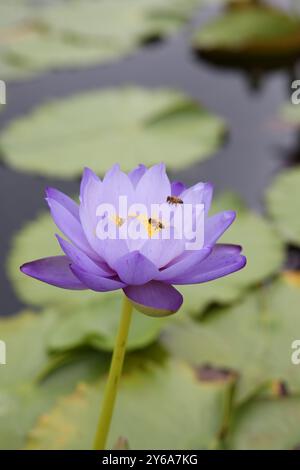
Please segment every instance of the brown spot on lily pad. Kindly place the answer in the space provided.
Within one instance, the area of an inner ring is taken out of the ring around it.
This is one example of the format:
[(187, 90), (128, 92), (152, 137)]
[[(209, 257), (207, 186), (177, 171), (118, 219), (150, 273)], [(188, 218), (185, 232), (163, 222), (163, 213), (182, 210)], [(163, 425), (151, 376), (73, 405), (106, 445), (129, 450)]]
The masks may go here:
[(113, 450), (128, 450), (130, 449), (128, 439), (126, 437), (120, 436), (116, 442), (113, 448)]
[(300, 271), (285, 271), (283, 274), (283, 279), (290, 285), (296, 287), (300, 287)]
[(196, 375), (199, 380), (205, 382), (215, 382), (236, 381), (238, 378), (238, 373), (232, 369), (226, 368), (218, 368), (213, 366), (209, 364), (205, 364), (196, 368)]
[(271, 389), (272, 387), (272, 394), (277, 397), (281, 397), (281, 398), (289, 396), (289, 391), (286, 383), (282, 381), (274, 381), (272, 384)]

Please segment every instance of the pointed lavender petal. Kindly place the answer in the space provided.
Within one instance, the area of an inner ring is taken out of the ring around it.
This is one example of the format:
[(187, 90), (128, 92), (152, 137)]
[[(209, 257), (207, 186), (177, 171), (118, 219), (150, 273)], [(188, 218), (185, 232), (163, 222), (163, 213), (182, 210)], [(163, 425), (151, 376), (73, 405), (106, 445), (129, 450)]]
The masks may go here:
[(181, 198), (185, 204), (190, 204), (194, 205), (199, 204), (204, 204), (205, 213), (206, 215), (209, 211), (211, 204), (213, 192), (213, 186), (209, 183), (199, 183), (187, 189), (181, 194)]
[(94, 254), (86, 238), (79, 219), (74, 216), (66, 207), (61, 204), (56, 200), (51, 198), (49, 194), (47, 201), (50, 209), (51, 215), (55, 223), (62, 233), (79, 248), (83, 251), (91, 256), (95, 255)]
[(80, 188), (80, 201), (83, 203), (89, 203), (90, 200), (94, 200), (97, 196), (97, 193), (101, 193), (101, 187), (102, 183), (99, 177), (90, 169), (86, 167), (83, 172)]
[(119, 204), (119, 200), (120, 196), (126, 196), (128, 208), (134, 201), (134, 188), (132, 183), (128, 175), (120, 170), (120, 166), (116, 164), (107, 172), (103, 180), (102, 202), (112, 204), (118, 215)]
[(212, 245), (217, 242), (217, 241), (228, 228), (232, 224), (236, 217), (236, 213), (233, 211), (224, 211), (206, 219), (205, 224), (205, 245)]
[(220, 244), (215, 246), (211, 254), (206, 259), (184, 276), (176, 278), (172, 281), (175, 285), (186, 284), (194, 284), (206, 282), (222, 277), (242, 269), (246, 264), (246, 258), (241, 254), (241, 247), (236, 245), (222, 245)]
[(178, 258), (174, 261), (167, 267), (161, 271), (155, 279), (173, 284), (175, 278), (182, 278), (187, 275), (189, 275), (189, 272), (194, 270), (204, 259), (208, 257), (212, 250), (212, 247), (206, 247), (202, 249), (195, 251), (186, 251)]
[(77, 219), (79, 219), (79, 207), (77, 203), (67, 195), (56, 189), (51, 187), (47, 187), (45, 191), (46, 195), (46, 200), (50, 199), (54, 200), (61, 205)]
[(72, 272), (70, 269), (70, 260), (65, 256), (57, 256), (53, 257), (45, 258), (26, 263), (20, 268), (23, 273), (29, 276), (54, 286), (66, 289), (75, 290), (82, 290), (87, 288)]
[(154, 278), (158, 276), (159, 272), (156, 266), (148, 259), (137, 251), (133, 252), (129, 253), (117, 260), (115, 264), (115, 268), (120, 279), (124, 282), (129, 285), (142, 285), (147, 283)]
[(136, 188), (136, 200), (141, 203), (145, 204), (149, 211), (151, 204), (161, 204), (166, 202), (167, 198), (171, 193), (171, 187), (169, 179), (166, 173), (165, 165), (161, 163), (154, 166), (147, 170), (140, 180)]
[(138, 164), (140, 165), (130, 172), (129, 173), (128, 175), (134, 187), (135, 188), (143, 175), (144, 175), (147, 170), (146, 166), (142, 164)]
[(90, 258), (83, 252), (77, 248), (67, 241), (63, 239), (58, 235), (56, 236), (61, 247), (64, 252), (69, 259), (71, 263), (76, 265), (84, 270), (100, 276), (106, 277), (114, 275), (114, 273), (104, 262), (100, 264)]
[(185, 243), (183, 239), (177, 239), (173, 238), (167, 239), (158, 238), (160, 239), (150, 238), (142, 246), (139, 251), (155, 265), (159, 268), (166, 266), (183, 253), (185, 247)]
[(97, 209), (103, 200), (103, 185), (100, 179), (89, 169), (86, 168), (85, 169), (82, 177), (80, 193), (80, 209), (79, 207), (80, 221), (84, 234), (95, 254), (94, 258), (101, 261), (103, 257), (101, 253), (103, 249), (103, 244), (96, 236), (96, 232), (98, 220), (97, 215)]
[(74, 264), (71, 264), (70, 268), (74, 275), (88, 288), (95, 291), (100, 292), (104, 292), (117, 290), (124, 287), (126, 285), (120, 281), (114, 279), (103, 277), (84, 271)]
[(176, 313), (182, 305), (183, 297), (173, 286), (156, 281), (152, 281), (142, 286), (129, 286), (124, 289), (125, 294), (133, 304), (138, 311), (150, 316), (161, 317), (170, 315)]
[(212, 201), (213, 195), (214, 186), (210, 183), (205, 183), (203, 191), (202, 203), (204, 204), (205, 214), (207, 215), (210, 209)]
[(178, 181), (175, 181), (171, 183), (171, 195), (177, 197), (179, 197), (182, 193), (182, 192), (186, 190), (186, 186), (182, 182)]

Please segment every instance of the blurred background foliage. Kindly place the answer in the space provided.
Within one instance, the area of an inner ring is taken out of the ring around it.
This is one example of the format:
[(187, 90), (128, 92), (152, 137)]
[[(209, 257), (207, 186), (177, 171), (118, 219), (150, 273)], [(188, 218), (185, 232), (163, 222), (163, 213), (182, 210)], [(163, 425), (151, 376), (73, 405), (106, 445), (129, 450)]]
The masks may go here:
[[(7, 366), (0, 366), (0, 449), (89, 449), (91, 445), (119, 317), (121, 293), (66, 292), (31, 279), (19, 273), (19, 266), (25, 261), (58, 253), (54, 224), (42, 205), (42, 188), (50, 183), (76, 195), (82, 166), (89, 165), (101, 175), (116, 160), (125, 171), (142, 162), (148, 165), (164, 160), (172, 177), (190, 184), (210, 178), (218, 190), (210, 213), (235, 208), (239, 216), (222, 241), (241, 244), (248, 259), (246, 270), (208, 284), (181, 287), (185, 300), (180, 313), (168, 319), (152, 319), (135, 312), (128, 345), (128, 353), (109, 444), (112, 449), (121, 437), (127, 440), (130, 448), (170, 449), (293, 449), (299, 447), (300, 369), (291, 362), (292, 342), (300, 337), (300, 192), (299, 151), (300, 105), (289, 104), (291, 77), (297, 77), (297, 63), (300, 53), (300, 24), (298, 2), (279, 1), (123, 0), (0, 0), (0, 78), (8, 81), (8, 103), (0, 115), (1, 187), (1, 257), (2, 261), (0, 337), (7, 345)], [(167, 47), (156, 68), (152, 59)], [(285, 159), (277, 156), (286, 145)]]

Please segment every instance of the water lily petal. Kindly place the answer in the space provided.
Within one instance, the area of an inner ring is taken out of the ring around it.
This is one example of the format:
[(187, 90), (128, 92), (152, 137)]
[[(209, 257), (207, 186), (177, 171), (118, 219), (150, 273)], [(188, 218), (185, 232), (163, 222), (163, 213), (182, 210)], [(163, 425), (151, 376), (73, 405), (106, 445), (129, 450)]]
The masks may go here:
[(179, 197), (180, 196), (182, 192), (186, 190), (186, 186), (182, 182), (178, 181), (175, 181), (171, 183), (171, 195), (177, 197)]
[(139, 181), (143, 175), (144, 175), (147, 170), (146, 166), (142, 164), (139, 164), (135, 169), (130, 172), (129, 173), (128, 175), (134, 187), (136, 187)]
[(90, 258), (83, 252), (77, 248), (67, 241), (62, 238), (58, 235), (56, 236), (61, 247), (64, 252), (69, 259), (71, 264), (75, 264), (85, 270), (94, 274), (101, 276), (106, 277), (114, 275), (114, 273), (103, 261), (101, 264), (94, 261)]
[(119, 164), (116, 164), (107, 172), (103, 180), (102, 202), (112, 204), (118, 215), (119, 203), (119, 196), (126, 196), (127, 199), (128, 209), (134, 201), (134, 188), (132, 183), (128, 175), (121, 171)]
[(224, 211), (206, 219), (205, 224), (205, 245), (211, 245), (215, 243), (233, 222), (236, 217), (235, 211)]
[(158, 268), (147, 258), (137, 251), (133, 251), (118, 259), (115, 264), (115, 268), (120, 279), (127, 284), (132, 285), (142, 285), (147, 283), (151, 280), (155, 278), (159, 273)]
[(65, 206), (60, 203), (55, 199), (51, 198), (49, 192), (47, 192), (47, 200), (53, 220), (57, 226), (68, 239), (73, 242), (76, 246), (89, 255), (93, 256), (93, 251), (89, 245), (81, 225), (80, 220), (73, 215)]
[(140, 252), (154, 264), (159, 268), (166, 266), (183, 253), (185, 246), (185, 241), (182, 239), (176, 239), (172, 237), (169, 239), (160, 239), (151, 238), (146, 241), (140, 249)]
[(203, 183), (201, 182), (187, 189), (181, 194), (181, 198), (185, 204), (190, 204), (194, 205), (199, 204), (204, 204), (205, 214), (207, 214), (210, 208), (212, 199), (213, 191), (213, 186), (209, 183)]
[(212, 201), (213, 195), (214, 186), (210, 183), (205, 183), (204, 186), (203, 193), (202, 202), (204, 205), (205, 214), (207, 215), (210, 209)]
[(186, 251), (179, 257), (174, 261), (167, 267), (161, 271), (156, 279), (161, 281), (168, 282), (172, 284), (174, 279), (178, 278), (182, 278), (186, 275), (203, 261), (212, 251), (212, 247), (206, 247), (202, 249), (195, 251)]
[(85, 204), (89, 204), (94, 202), (97, 198), (97, 194), (101, 192), (102, 183), (99, 177), (90, 169), (86, 167), (83, 172), (80, 188), (80, 201)]
[(98, 205), (102, 202), (102, 190), (103, 186), (101, 181), (93, 171), (85, 167), (81, 181), (80, 194), (80, 201), (81, 201), (79, 210), (80, 220), (84, 233), (95, 254), (94, 258), (98, 260), (102, 259), (101, 253), (102, 249), (102, 245), (96, 236), (96, 231), (98, 219), (96, 214)]
[(152, 204), (160, 204), (165, 203), (167, 198), (171, 193), (171, 187), (169, 179), (166, 173), (165, 164), (161, 163), (150, 167), (141, 178), (136, 188), (136, 199), (137, 201), (146, 205), (148, 212), (150, 209)]
[(124, 287), (125, 284), (118, 280), (99, 276), (88, 272), (81, 269), (75, 264), (71, 264), (70, 268), (75, 276), (88, 288), (95, 291), (100, 292), (104, 292), (117, 290)]
[(129, 299), (137, 310), (149, 316), (160, 317), (167, 316), (176, 313), (182, 305), (183, 297), (173, 286), (156, 281), (152, 281), (142, 286), (129, 286), (124, 289), (124, 293)]
[(246, 263), (246, 258), (241, 254), (241, 247), (236, 245), (224, 245), (220, 244), (214, 246), (212, 253), (202, 262), (187, 274), (184, 276), (173, 279), (173, 283), (178, 285), (183, 284), (193, 284), (207, 282), (227, 275), (243, 268)]
[(82, 290), (87, 288), (72, 272), (70, 269), (70, 260), (65, 256), (58, 256), (54, 257), (51, 257), (40, 259), (24, 264), (20, 268), (23, 273), (29, 276), (54, 286), (66, 289), (75, 290)]
[(77, 219), (79, 219), (79, 206), (75, 201), (65, 194), (60, 191), (56, 189), (51, 187), (47, 187), (45, 191), (46, 195), (46, 200), (49, 198), (56, 201), (60, 204)]

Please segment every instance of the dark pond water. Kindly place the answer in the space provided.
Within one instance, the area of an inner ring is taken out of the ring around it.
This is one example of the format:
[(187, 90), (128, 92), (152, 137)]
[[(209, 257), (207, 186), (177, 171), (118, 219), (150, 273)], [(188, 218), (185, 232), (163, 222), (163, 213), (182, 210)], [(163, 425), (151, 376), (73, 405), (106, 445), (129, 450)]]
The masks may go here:
[[(275, 116), (279, 108), (291, 95), (291, 77), (288, 71), (276, 71), (263, 76), (259, 88), (253, 89), (249, 77), (241, 71), (218, 69), (202, 61), (196, 60), (189, 47), (189, 27), (185, 31), (165, 42), (148, 46), (129, 58), (113, 63), (81, 70), (63, 71), (45, 74), (29, 81), (8, 84), (8, 103), (4, 111), (0, 116), (0, 128), (4, 127), (15, 117), (26, 114), (34, 107), (50, 99), (70, 95), (84, 90), (131, 84), (142, 85), (155, 88), (164, 86), (178, 88), (201, 102), (213, 111), (226, 119), (230, 132), (228, 140), (219, 152), (206, 162), (198, 163), (172, 175), (188, 184), (192, 184), (200, 180), (213, 181), (216, 191), (231, 190), (239, 192), (250, 206), (257, 210), (263, 210), (263, 196), (266, 187), (281, 168), (298, 160), (300, 153), (300, 143), (296, 133), (281, 126)], [(11, 236), (28, 220), (33, 219), (40, 210), (45, 208), (43, 197), (44, 187), (50, 184), (72, 194), (78, 190), (78, 181), (51, 180), (17, 172), (5, 167), (0, 166), (0, 213), (1, 217), (0, 248), (0, 270), (1, 302), (0, 315), (8, 315), (18, 311), (21, 307), (5, 275), (5, 261), (10, 245)], [(215, 9), (211, 7), (195, 16), (194, 22), (199, 24), (215, 13)]]

